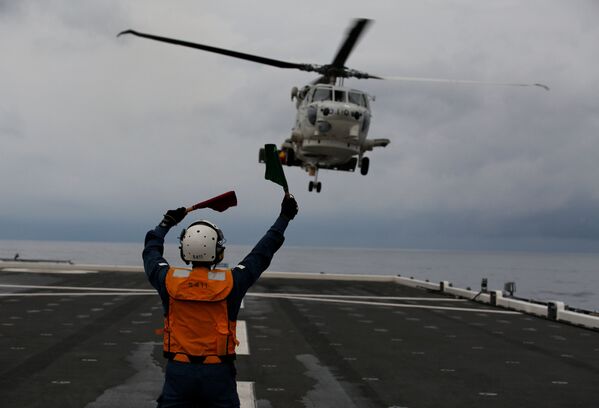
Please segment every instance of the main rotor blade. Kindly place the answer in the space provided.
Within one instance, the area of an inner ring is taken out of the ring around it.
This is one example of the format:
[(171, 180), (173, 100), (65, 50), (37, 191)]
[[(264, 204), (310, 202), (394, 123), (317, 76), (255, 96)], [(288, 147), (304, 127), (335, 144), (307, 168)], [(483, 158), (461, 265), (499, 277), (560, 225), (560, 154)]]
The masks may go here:
[(376, 77), (372, 76), (369, 78), (388, 80), (410, 81), (421, 82), (453, 83), (454, 84), (479, 84), (483, 85), (504, 86), (516, 86), (521, 87), (534, 86), (542, 88), (549, 92), (550, 88), (548, 86), (540, 83), (507, 83), (493, 82), (470, 80), (464, 80), (446, 79), (434, 78), (412, 77), (400, 77), (396, 76), (390, 77)]
[(302, 64), (283, 61), (272, 59), (250, 54), (215, 47), (191, 42), (159, 36), (143, 33), (132, 30), (131, 29), (120, 32), (116, 37), (126, 34), (132, 34), (136, 36), (167, 43), (201, 50), (224, 55), (235, 58), (242, 59), (262, 64), (273, 66), (280, 68), (295, 69), (299, 69), (305, 71), (313, 71), (312, 65), (306, 64)]
[(338, 51), (331, 65), (337, 68), (343, 68), (348, 57), (352, 50), (356, 44), (363, 31), (366, 27), (372, 20), (366, 19), (356, 19), (352, 28), (348, 31), (347, 36), (344, 42)]

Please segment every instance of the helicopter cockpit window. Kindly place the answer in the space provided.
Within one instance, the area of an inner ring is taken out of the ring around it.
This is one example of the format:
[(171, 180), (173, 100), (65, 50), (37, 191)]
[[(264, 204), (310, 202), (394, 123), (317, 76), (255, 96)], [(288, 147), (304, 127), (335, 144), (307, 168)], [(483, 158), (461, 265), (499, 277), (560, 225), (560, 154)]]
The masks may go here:
[(366, 103), (365, 99), (364, 94), (357, 92), (349, 92), (349, 102), (360, 106), (366, 106)]
[(346, 102), (345, 91), (339, 90), (335, 90), (334, 93), (334, 100), (337, 102)]
[(331, 100), (332, 98), (332, 91), (331, 89), (323, 88), (319, 88), (315, 90), (313, 97), (313, 101), (322, 101)]

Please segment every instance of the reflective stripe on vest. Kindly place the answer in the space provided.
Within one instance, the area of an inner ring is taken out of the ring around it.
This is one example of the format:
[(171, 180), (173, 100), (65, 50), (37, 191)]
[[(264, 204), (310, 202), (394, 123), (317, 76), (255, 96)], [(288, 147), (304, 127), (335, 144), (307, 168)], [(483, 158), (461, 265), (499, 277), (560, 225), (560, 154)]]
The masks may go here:
[(231, 270), (209, 270), (205, 268), (184, 269), (171, 267), (167, 273), (166, 280), (166, 286), (169, 296), (169, 306), (164, 326), (164, 351), (166, 355), (184, 354), (191, 357), (218, 356), (235, 355), (235, 346), (239, 343), (236, 338), (236, 322), (228, 320), (227, 297), (233, 288), (233, 279)]

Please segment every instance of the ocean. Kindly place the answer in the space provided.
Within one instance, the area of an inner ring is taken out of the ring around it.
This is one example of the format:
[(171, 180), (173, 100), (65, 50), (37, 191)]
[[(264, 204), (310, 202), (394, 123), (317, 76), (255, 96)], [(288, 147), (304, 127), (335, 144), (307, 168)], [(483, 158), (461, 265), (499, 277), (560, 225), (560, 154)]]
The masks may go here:
[[(540, 301), (559, 300), (572, 307), (599, 311), (599, 254), (587, 253), (552, 253), (494, 252), (384, 249), (354, 248), (296, 247), (285, 246), (278, 251), (270, 266), (270, 271), (340, 274), (358, 274), (401, 275), (434, 282), (446, 280), (458, 287), (470, 287), (474, 290), (480, 289), (482, 279), (487, 278), (489, 289), (503, 289), (505, 282), (516, 282), (516, 296)], [(65, 242), (61, 241), (22, 241), (0, 240), (0, 258), (11, 258), (17, 253), (23, 258), (64, 259), (83, 264), (141, 265), (142, 243)], [(224, 262), (234, 267), (251, 250), (251, 246), (227, 245)], [(174, 265), (181, 264), (176, 244), (166, 244), (165, 249), (165, 258)]]

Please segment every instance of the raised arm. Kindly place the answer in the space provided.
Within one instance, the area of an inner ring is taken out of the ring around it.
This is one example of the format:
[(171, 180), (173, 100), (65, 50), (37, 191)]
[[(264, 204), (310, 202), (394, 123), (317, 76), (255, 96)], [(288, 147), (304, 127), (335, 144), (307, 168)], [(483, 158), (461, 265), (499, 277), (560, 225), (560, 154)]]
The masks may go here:
[(166, 290), (164, 282), (169, 268), (169, 263), (163, 258), (164, 246), (164, 239), (166, 235), (172, 227), (180, 222), (185, 216), (185, 208), (182, 207), (176, 210), (168, 210), (161, 223), (152, 230), (148, 231), (145, 238), (144, 249), (142, 255), (144, 265), (144, 269), (149, 281), (155, 289), (159, 292), (160, 296), (164, 299), (166, 295)]
[(238, 266), (233, 269), (233, 274), (235, 282), (234, 296), (239, 298), (239, 303), (251, 285), (253, 285), (263, 272), (268, 268), (275, 253), (282, 245), (285, 239), (284, 234), (290, 220), (294, 218), (298, 211), (297, 203), (293, 196), (286, 196), (281, 205), (281, 213), (275, 222), (247, 256), (242, 260)]

